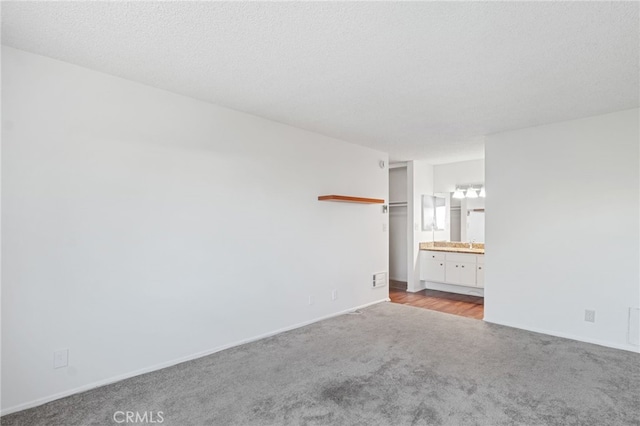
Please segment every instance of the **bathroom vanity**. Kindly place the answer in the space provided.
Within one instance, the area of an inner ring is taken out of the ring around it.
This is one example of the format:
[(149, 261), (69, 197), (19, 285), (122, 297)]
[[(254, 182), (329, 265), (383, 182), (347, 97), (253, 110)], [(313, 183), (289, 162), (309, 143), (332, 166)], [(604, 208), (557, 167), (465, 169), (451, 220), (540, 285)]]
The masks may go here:
[(474, 244), (453, 242), (420, 243), (420, 280), (424, 282), (426, 288), (463, 294), (484, 295), (484, 244)]

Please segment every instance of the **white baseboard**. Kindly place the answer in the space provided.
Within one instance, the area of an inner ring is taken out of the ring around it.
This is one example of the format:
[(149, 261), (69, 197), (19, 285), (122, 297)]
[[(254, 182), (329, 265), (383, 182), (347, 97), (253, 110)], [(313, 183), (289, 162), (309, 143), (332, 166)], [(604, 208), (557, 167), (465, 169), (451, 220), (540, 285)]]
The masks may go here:
[(424, 282), (422, 281), (418, 281), (418, 287), (411, 287), (411, 289), (408, 285), (407, 290), (407, 292), (411, 292), (413, 293), (418, 292), (425, 289), (426, 288)]
[(547, 335), (564, 338), (611, 348), (624, 350), (637, 353), (640, 353), (640, 348), (629, 346), (631, 345), (623, 345), (611, 342), (599, 340), (600, 339), (590, 339), (568, 333), (566, 333), (526, 326), (519, 324), (497, 321), (489, 319), (485, 315), (484, 322), (515, 328)]
[(59, 399), (117, 382), (130, 378), (155, 371), (206, 356), (237, 346), (249, 343), (312, 324), (327, 319), (342, 315), (377, 304), (390, 301), (388, 297), (377, 301), (358, 306), (293, 325), (221, 346), (189, 355), (162, 363), (98, 381), (69, 390), (0, 410), (0, 416), (6, 415), (41, 405)]
[(421, 281), (425, 288), (435, 290), (448, 292), (473, 296), (484, 297), (484, 288), (441, 283), (434, 282), (430, 281)]

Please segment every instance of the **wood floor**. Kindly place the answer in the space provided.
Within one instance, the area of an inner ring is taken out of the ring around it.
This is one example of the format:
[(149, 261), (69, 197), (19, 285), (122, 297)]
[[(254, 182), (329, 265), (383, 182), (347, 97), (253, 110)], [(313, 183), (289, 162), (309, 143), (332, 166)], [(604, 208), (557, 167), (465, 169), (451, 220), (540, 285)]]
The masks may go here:
[(451, 293), (434, 290), (424, 290), (415, 293), (411, 293), (401, 289), (390, 286), (389, 291), (389, 295), (391, 302), (429, 309), (437, 311), (476, 319), (482, 319), (484, 315), (484, 299), (481, 297)]

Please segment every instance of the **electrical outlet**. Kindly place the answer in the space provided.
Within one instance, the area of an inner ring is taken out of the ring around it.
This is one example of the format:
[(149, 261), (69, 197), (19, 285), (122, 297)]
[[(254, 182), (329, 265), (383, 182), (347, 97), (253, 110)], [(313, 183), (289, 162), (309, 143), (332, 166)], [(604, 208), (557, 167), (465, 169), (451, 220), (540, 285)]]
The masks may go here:
[(585, 310), (585, 321), (594, 323), (595, 321), (595, 314), (596, 314), (595, 310)]
[(69, 366), (68, 365), (68, 349), (62, 349), (64, 350), (59, 350), (54, 352), (54, 366), (53, 364), (54, 369), (60, 368)]
[(332, 291), (331, 296), (331, 300), (337, 300), (338, 296), (337, 290), (335, 289), (333, 290)]
[(385, 223), (383, 223), (382, 227), (382, 231), (385, 232), (387, 232), (387, 224)]
[(635, 346), (640, 346), (640, 308), (636, 308), (630, 307), (628, 317), (629, 317), (628, 334), (628, 343)]
[(313, 305), (314, 301), (314, 300), (313, 296), (309, 295), (311, 296), (308, 296), (308, 303), (309, 305)]

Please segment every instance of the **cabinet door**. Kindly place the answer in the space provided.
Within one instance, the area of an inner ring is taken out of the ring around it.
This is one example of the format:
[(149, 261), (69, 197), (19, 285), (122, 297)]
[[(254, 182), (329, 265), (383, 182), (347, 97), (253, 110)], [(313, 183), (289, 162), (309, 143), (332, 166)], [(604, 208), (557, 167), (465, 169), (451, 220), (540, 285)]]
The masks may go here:
[(459, 277), (459, 282), (461, 285), (472, 286), (476, 286), (476, 263), (458, 262), (460, 274)]
[(428, 258), (426, 262), (425, 280), (437, 282), (445, 282), (445, 264), (444, 260), (440, 260)]
[(472, 263), (455, 261), (446, 261), (446, 283), (469, 286), (476, 286), (476, 264)]
[(484, 264), (479, 264), (478, 266), (477, 264), (476, 283), (477, 287), (485, 288), (484, 287)]
[(460, 271), (459, 262), (453, 261), (446, 261), (445, 281), (446, 283), (455, 284), (460, 284)]

